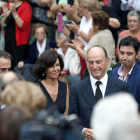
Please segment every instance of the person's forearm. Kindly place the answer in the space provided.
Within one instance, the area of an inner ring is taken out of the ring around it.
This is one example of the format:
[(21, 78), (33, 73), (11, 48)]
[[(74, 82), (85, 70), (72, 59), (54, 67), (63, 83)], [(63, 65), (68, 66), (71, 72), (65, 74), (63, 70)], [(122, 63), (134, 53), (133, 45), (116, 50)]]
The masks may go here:
[(85, 50), (81, 49), (83, 48), (77, 47), (76, 50), (81, 57), (85, 60), (85, 54), (86, 56)]
[(77, 23), (79, 24), (81, 20), (81, 19), (75, 12), (72, 16), (73, 18), (76, 22)]
[(109, 18), (109, 25), (114, 28), (119, 28), (121, 25), (118, 19), (114, 18)]
[(61, 4), (57, 5), (56, 2), (55, 3), (54, 2), (50, 8), (50, 11), (54, 13), (56, 13), (59, 9), (63, 8), (63, 5)]
[(21, 28), (24, 22), (19, 16), (17, 13), (18, 12), (16, 12), (12, 13), (12, 14), (18, 27)]
[(0, 21), (0, 25), (2, 26), (5, 22), (8, 16), (5, 15)]
[(87, 34), (82, 31), (80, 31), (80, 34), (79, 34), (83, 40), (86, 40), (84, 41), (89, 42), (91, 38), (94, 34), (93, 33), (91, 34)]
[(70, 31), (71, 30), (67, 29), (68, 28), (64, 26), (63, 30), (63, 34), (68, 38), (70, 38)]
[(73, 19), (71, 15), (67, 12), (66, 11), (66, 15), (68, 20), (72, 20)]

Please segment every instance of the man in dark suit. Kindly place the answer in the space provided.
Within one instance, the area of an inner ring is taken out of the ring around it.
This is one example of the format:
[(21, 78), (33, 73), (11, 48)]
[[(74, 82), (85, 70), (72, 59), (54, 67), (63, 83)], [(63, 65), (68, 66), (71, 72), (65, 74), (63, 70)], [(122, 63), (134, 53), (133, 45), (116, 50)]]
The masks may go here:
[(136, 38), (129, 36), (121, 40), (119, 46), (119, 57), (121, 65), (116, 68), (113, 69), (111, 74), (112, 76), (121, 80), (127, 82), (130, 88), (130, 92), (135, 98), (139, 105), (140, 107), (140, 67), (136, 61), (136, 60), (139, 50), (140, 43), (139, 42)]
[(90, 129), (90, 119), (92, 110), (94, 106), (99, 99), (104, 98), (104, 97), (115, 93), (120, 91), (124, 91), (129, 92), (129, 88), (127, 84), (127, 83), (107, 75), (106, 73), (106, 69), (109, 63), (109, 59), (107, 55), (106, 51), (103, 47), (99, 46), (94, 46), (87, 51), (87, 63), (89, 68), (90, 74), (87, 78), (71, 86), (70, 92), (69, 105), (69, 114), (76, 114), (80, 117), (83, 128), (82, 132), (84, 137), (91, 140), (93, 139), (93, 131), (94, 130)]

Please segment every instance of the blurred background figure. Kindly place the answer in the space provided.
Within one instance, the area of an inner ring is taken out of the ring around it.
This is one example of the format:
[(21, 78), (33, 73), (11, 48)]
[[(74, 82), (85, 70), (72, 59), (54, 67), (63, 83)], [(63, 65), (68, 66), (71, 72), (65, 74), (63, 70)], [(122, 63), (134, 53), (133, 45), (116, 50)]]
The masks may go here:
[[(1, 93), (8, 84), (18, 81), (24, 81), (24, 79), (21, 75), (11, 71), (9, 72), (5, 72), (0, 75), (0, 96), (1, 94)], [(5, 108), (5, 106), (2, 102), (0, 97), (0, 110), (4, 108)]]
[(10, 54), (4, 51), (0, 50), (0, 74), (4, 72), (6, 72), (10, 70), (11, 68), (11, 62), (12, 58)]
[(50, 107), (56, 106), (58, 109), (60, 113), (65, 113), (63, 114), (67, 115), (68, 109), (68, 105), (69, 91), (68, 86), (67, 84), (63, 82), (58, 80), (59, 75), (61, 71), (64, 67), (64, 64), (62, 56), (55, 51), (53, 50), (48, 50), (41, 54), (36, 63), (34, 67), (34, 72), (35, 76), (40, 80), (37, 82), (39, 87), (43, 91), (45, 96), (47, 97), (48, 101), (47, 108), (52, 108)]
[(35, 64), (36, 61), (39, 56), (45, 51), (50, 49), (54, 49), (58, 46), (56, 46), (56, 42), (52, 39), (47, 37), (48, 33), (48, 30), (46, 25), (45, 24), (41, 24), (39, 23), (37, 24), (33, 27), (32, 32), (33, 36), (37, 39), (31, 44), (29, 56), (25, 61), (20, 61), (18, 64), (18, 68), (22, 68), (24, 67), (24, 63)]
[(33, 114), (34, 112), (38, 110), (46, 108), (47, 100), (45, 96), (41, 90), (41, 89), (38, 88), (38, 86), (32, 83), (23, 81), (18, 81), (13, 83), (12, 83), (6, 86), (4, 90), (2, 91), (1, 96), (1, 100), (6, 106), (17, 105), (23, 107), (29, 110), (29, 112)]
[[(100, 7), (98, 1), (88, 0), (79, 0), (79, 10), (82, 15), (81, 22), (80, 20), (80, 25), (78, 26), (77, 24), (73, 22), (69, 25), (66, 26), (75, 33), (75, 36), (77, 36), (82, 40), (83, 44), (84, 44), (82, 50), (83, 48), (83, 51), (87, 49), (87, 46), (89, 41), (94, 34), (95, 32), (93, 30), (92, 21), (92, 17), (91, 15), (93, 11), (97, 9), (99, 10)], [(85, 69), (86, 69), (85, 56), (83, 52), (78, 50), (78, 46), (76, 50), (76, 48), (72, 48), (75, 49), (79, 54), (82, 68), (81, 72), (81, 76), (82, 76)], [(70, 14), (72, 14), (71, 12)]]
[(2, 73), (0, 76), (0, 86), (1, 92), (8, 84), (18, 81), (24, 81), (24, 78), (19, 74), (12, 71), (10, 71), (8, 72)]
[(35, 63), (39, 56), (45, 51), (51, 49), (57, 50), (57, 48), (55, 47), (57, 47), (56, 43), (52, 38), (48, 38), (47, 36), (48, 34), (48, 30), (46, 25), (42, 24), (39, 24), (39, 23), (35, 25), (32, 30), (32, 34), (34, 35), (36, 39), (32, 44), (30, 48), (30, 51), (29, 56), (25, 61), (21, 61), (19, 62), (17, 67), (14, 68), (15, 71), (20, 74), (24, 77), (26, 81), (35, 82), (37, 81), (36, 77), (34, 76), (33, 69)]
[[(64, 1), (58, 0), (53, 0), (53, 2), (50, 8), (50, 9), (53, 13), (58, 14), (59, 12), (63, 14), (63, 18), (64, 24), (70, 24), (71, 22), (71, 17), (70, 17), (68, 12), (67, 9), (72, 6), (72, 8), (73, 6), (76, 11), (78, 7), (78, 1), (76, 0), (62, 0)], [(56, 18), (57, 20), (57, 17)]]
[[(140, 25), (140, 13), (138, 11), (132, 10), (134, 11), (130, 11), (127, 16), (128, 30), (126, 30), (122, 31), (119, 35), (118, 42), (118, 46), (121, 40), (122, 39), (127, 36), (129, 36), (136, 37), (140, 43), (140, 27), (139, 29)], [(116, 56), (119, 57), (118, 54), (118, 47), (117, 45), (116, 52)], [(140, 55), (139, 53), (138, 58), (140, 61)]]
[(111, 128), (112, 129), (118, 123), (122, 121), (125, 121), (128, 117), (130, 122), (132, 120), (137, 120), (139, 119), (138, 106), (136, 102), (132, 96), (130, 94), (126, 93), (120, 92), (120, 94), (119, 94), (105, 98), (104, 100), (100, 100), (96, 105), (93, 111), (92, 116), (91, 122), (91, 126), (95, 131), (95, 138), (98, 140), (107, 140)]
[(140, 11), (140, 1), (138, 0), (121, 0), (121, 9), (124, 11), (131, 10), (135, 10)]
[(1, 20), (0, 22), (1, 26), (5, 24), (6, 24), (5, 31), (5, 51), (11, 54), (13, 59), (12, 60), (12, 69), (16, 66), (19, 61), (22, 61), (27, 57), (29, 48), (28, 46), (28, 42), (30, 33), (30, 28), (32, 15), (32, 11), (30, 5), (25, 1), (17, 0), (13, 0), (13, 2), (10, 2), (2, 6), (3, 9), (2, 14), (4, 14), (4, 16)]
[(23, 123), (24, 123), (31, 118), (31, 115), (25, 108), (14, 105), (12, 106), (7, 107), (1, 111), (0, 112), (0, 139), (3, 140), (19, 140), (20, 129)]
[(67, 44), (70, 40), (71, 39), (69, 39), (62, 33), (61, 33), (58, 40), (57, 41), (57, 45), (59, 48), (57, 51), (59, 54), (63, 56), (64, 63), (64, 67), (62, 71), (61, 72), (61, 76), (59, 76), (59, 80), (65, 82), (70, 86), (75, 83), (79, 81), (80, 81), (80, 75), (74, 76), (71, 75), (69, 71), (69, 65), (71, 60), (77, 52), (74, 50), (68, 47)]

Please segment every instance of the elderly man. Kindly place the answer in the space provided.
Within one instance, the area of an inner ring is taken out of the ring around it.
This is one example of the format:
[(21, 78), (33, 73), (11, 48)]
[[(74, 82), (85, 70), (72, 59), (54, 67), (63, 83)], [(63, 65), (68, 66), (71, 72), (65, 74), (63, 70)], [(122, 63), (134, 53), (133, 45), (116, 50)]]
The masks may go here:
[(9, 70), (11, 67), (11, 55), (8, 53), (4, 51), (0, 50), (0, 74), (4, 72), (10, 71)]
[(94, 106), (98, 100), (107, 96), (115, 93), (120, 91), (124, 91), (128, 92), (129, 90), (127, 83), (107, 75), (106, 73), (106, 69), (109, 63), (109, 59), (105, 49), (103, 47), (99, 46), (94, 46), (88, 50), (87, 53), (87, 62), (90, 72), (90, 76), (76, 84), (72, 85), (70, 92), (69, 107), (69, 114), (76, 114), (80, 117), (83, 128), (82, 133), (83, 131), (83, 135), (86, 139), (91, 140), (93, 139), (93, 131), (94, 130), (90, 129), (90, 123), (91, 113)]

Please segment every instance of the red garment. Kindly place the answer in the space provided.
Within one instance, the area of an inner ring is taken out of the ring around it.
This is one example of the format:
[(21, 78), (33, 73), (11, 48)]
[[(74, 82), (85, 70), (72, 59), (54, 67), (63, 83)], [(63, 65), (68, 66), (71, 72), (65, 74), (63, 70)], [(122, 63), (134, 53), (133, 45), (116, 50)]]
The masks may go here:
[(81, 68), (81, 79), (84, 73), (84, 70), (88, 69), (87, 68), (86, 61), (82, 58), (80, 56)]
[[(23, 20), (23, 24), (22, 27), (19, 28), (16, 23), (15, 21), (15, 27), (16, 31), (15, 35), (16, 33), (16, 40), (17, 46), (24, 45), (24, 44), (28, 44), (28, 42), (30, 35), (30, 29), (32, 14), (32, 10), (30, 5), (25, 1), (23, 1), (19, 8), (17, 12), (18, 16)], [(7, 3), (7, 6), (9, 10), (9, 4), (11, 3)], [(3, 11), (2, 14), (4, 13)]]

